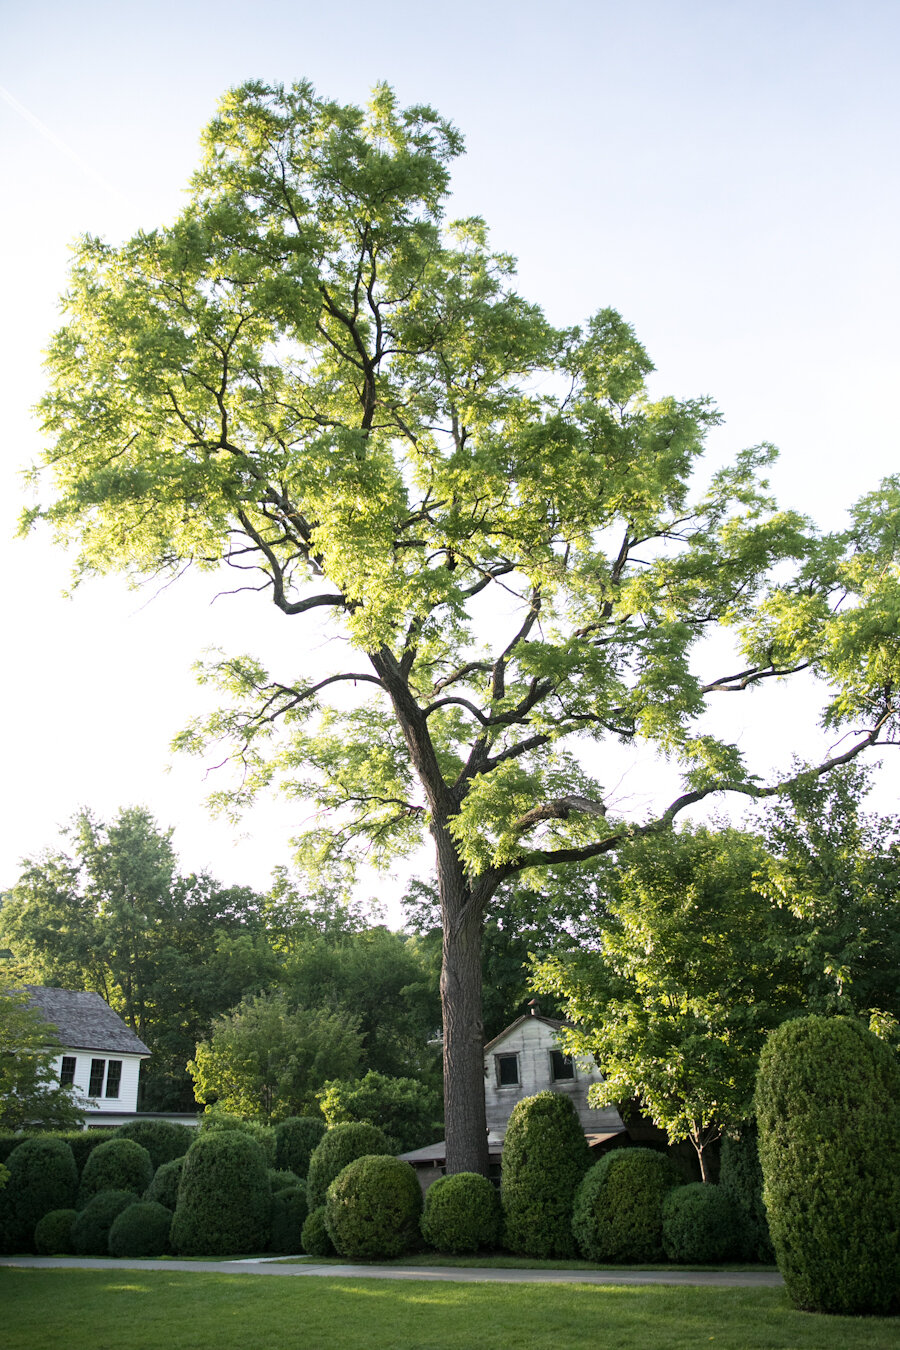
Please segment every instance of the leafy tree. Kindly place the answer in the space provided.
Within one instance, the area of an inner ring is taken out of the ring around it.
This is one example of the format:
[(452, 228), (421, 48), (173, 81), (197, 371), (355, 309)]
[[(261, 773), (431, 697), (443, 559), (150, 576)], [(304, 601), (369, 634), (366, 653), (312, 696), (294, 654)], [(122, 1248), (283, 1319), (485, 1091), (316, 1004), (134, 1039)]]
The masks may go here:
[(246, 997), (236, 1009), (216, 1022), (210, 1039), (197, 1045), (195, 1058), (187, 1065), (195, 1081), (195, 1092), (200, 1102), (216, 1101), (223, 1110), (268, 1122), (303, 1114), (315, 1105), (315, 1093), (332, 1074), (352, 1075), (359, 1063), (361, 1040), (354, 1020), (345, 1013), (292, 1008), (282, 993)]
[(347, 1121), (369, 1121), (383, 1130), (393, 1151), (398, 1153), (418, 1148), (434, 1141), (439, 1120), (439, 1094), (426, 1088), (416, 1079), (390, 1077), (370, 1070), (361, 1078), (350, 1081), (335, 1080), (327, 1082), (317, 1096), (328, 1127)]
[[(196, 752), (222, 740), (240, 768), (238, 785), (217, 799), (237, 811), (259, 789), (279, 782), (316, 803), (321, 817), (300, 845), (309, 866), (364, 857), (378, 864), (414, 849), (426, 829), (434, 841), (443, 922), (442, 989), (448, 1170), (486, 1170), (480, 960), (483, 919), (501, 883), (522, 871), (611, 854), (630, 833), (665, 830), (683, 808), (717, 791), (776, 792), (746, 770), (736, 743), (704, 733), (698, 723), (711, 698), (807, 667), (835, 683), (828, 723), (856, 728), (843, 760), (886, 735), (896, 714), (896, 566), (900, 479), (861, 502), (846, 535), (821, 539), (799, 516), (777, 512), (761, 481), (771, 450), (747, 451), (692, 492), (691, 476), (716, 413), (708, 400), (650, 399), (644, 382), (652, 364), (629, 325), (605, 309), (580, 329), (556, 330), (512, 289), (512, 259), (490, 249), (482, 220), (442, 225), (442, 206), (461, 136), (429, 107), (401, 108), (383, 85), (366, 111), (320, 99), (306, 83), (287, 89), (250, 82), (226, 95), (204, 138), (205, 154), (185, 210), (173, 224), (113, 247), (88, 236), (76, 250), (65, 325), (52, 342), (44, 417), (53, 490), (25, 521), (47, 520), (62, 540), (79, 545), (78, 576), (123, 568), (136, 580), (227, 562), (259, 573), (261, 590), (293, 621), (331, 624), (348, 659), (332, 668), (271, 675), (253, 655), (214, 658), (204, 672), (223, 691), (220, 710), (186, 730), (179, 744)], [(682, 766), (685, 789), (650, 820), (613, 820), (602, 786), (572, 754), (576, 740), (651, 744)], [(714, 664), (724, 645), (700, 643), (717, 624), (734, 630), (742, 655)]]
[(27, 994), (20, 990), (0, 990), (0, 1130), (17, 1131), (28, 1125), (37, 1125), (47, 1129), (64, 1130), (81, 1126), (84, 1105), (73, 1088), (59, 1084), (56, 1062), (60, 1050), (56, 1028), (44, 1022), (39, 1011), (29, 1006)]

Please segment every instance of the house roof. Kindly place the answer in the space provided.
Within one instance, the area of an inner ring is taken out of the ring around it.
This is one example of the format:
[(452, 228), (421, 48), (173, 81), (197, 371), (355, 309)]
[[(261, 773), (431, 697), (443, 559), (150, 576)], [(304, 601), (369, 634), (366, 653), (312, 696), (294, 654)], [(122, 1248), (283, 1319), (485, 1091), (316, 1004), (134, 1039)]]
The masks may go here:
[(97, 993), (25, 985), (29, 1004), (39, 1010), (44, 1020), (56, 1027), (60, 1042), (66, 1048), (126, 1053), (147, 1057), (152, 1052)]
[(506, 1038), (509, 1034), (523, 1023), (541, 1022), (554, 1030), (558, 1030), (567, 1025), (564, 1021), (543, 1016), (539, 1014), (523, 1014), (514, 1021), (489, 1042), (484, 1045), (485, 1054)]

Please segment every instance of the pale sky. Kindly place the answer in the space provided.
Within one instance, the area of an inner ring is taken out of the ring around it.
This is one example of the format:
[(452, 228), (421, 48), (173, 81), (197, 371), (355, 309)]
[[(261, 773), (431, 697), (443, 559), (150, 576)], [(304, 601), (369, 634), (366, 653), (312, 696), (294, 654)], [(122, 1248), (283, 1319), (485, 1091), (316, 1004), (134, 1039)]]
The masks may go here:
[[(19, 859), (55, 842), (57, 828), (82, 804), (109, 818), (122, 804), (145, 803), (174, 835), (185, 869), (209, 868), (224, 882), (266, 885), (273, 864), (286, 861), (302, 812), (270, 801), (246, 819), (242, 835), (205, 813), (202, 769), (193, 760), (173, 763), (168, 740), (202, 704), (189, 668), (207, 645), (256, 651), (287, 664), (305, 634), (257, 599), (210, 599), (202, 586), (181, 582), (157, 598), (128, 592), (117, 579), (92, 582), (64, 601), (68, 562), (42, 535), (12, 541), (24, 496), (19, 474), (41, 445), (29, 410), (42, 391), (41, 352), (55, 324), (72, 237), (86, 230), (114, 241), (172, 218), (196, 159), (198, 135), (225, 88), (250, 78), (287, 82), (307, 76), (324, 95), (361, 103), (376, 80), (391, 82), (404, 103), (430, 102), (463, 129), (469, 149), (455, 170), (452, 214), (483, 214), (496, 244), (520, 259), (519, 288), (559, 323), (575, 323), (610, 304), (633, 323), (656, 364), (655, 392), (714, 395), (727, 420), (709, 443), (715, 461), (765, 439), (783, 451), (774, 482), (780, 499), (831, 527), (841, 524), (845, 507), (897, 466), (898, 289), (900, 8), (894, 0), (717, 0), (594, 1), (458, 0), (454, 5), (260, 0), (252, 7), (223, 0), (13, 5), (6, 0), (0, 61), (2, 344), (0, 387), (5, 435), (0, 468), (5, 796), (0, 843), (0, 888), (16, 879)], [(808, 691), (783, 702), (775, 691), (735, 710), (742, 731), (775, 763), (811, 744), (799, 729), (815, 719)], [(876, 805), (896, 810), (896, 772), (886, 763)]]

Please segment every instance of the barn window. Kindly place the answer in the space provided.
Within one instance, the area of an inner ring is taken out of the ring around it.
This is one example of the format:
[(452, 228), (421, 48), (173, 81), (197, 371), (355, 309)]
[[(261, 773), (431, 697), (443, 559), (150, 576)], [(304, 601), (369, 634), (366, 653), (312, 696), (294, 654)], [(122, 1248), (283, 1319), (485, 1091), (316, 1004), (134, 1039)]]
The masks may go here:
[(60, 1083), (62, 1087), (74, 1085), (74, 1081), (76, 1066), (76, 1057), (72, 1056), (62, 1056), (60, 1076)]
[(122, 1068), (122, 1061), (110, 1060), (108, 1063), (105, 1094), (106, 1098), (118, 1098), (119, 1094)]
[(574, 1078), (574, 1064), (571, 1056), (565, 1054), (559, 1050), (555, 1049), (551, 1051), (551, 1061), (552, 1077), (554, 1081), (563, 1080), (570, 1080)]
[(105, 1059), (92, 1059), (91, 1065), (88, 1096), (96, 1098), (102, 1095), (106, 1064)]
[(518, 1054), (502, 1054), (496, 1056), (497, 1080), (499, 1086), (518, 1086), (519, 1080)]

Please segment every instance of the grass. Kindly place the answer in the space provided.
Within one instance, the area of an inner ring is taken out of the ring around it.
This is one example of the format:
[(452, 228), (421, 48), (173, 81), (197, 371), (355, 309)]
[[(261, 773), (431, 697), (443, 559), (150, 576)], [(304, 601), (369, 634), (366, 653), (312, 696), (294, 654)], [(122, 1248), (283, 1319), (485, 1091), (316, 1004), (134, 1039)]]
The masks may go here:
[[(397, 1258), (357, 1263), (365, 1265), (438, 1268), (566, 1270), (596, 1272), (604, 1270), (617, 1271), (629, 1270), (642, 1271), (703, 1271), (718, 1272), (757, 1270), (776, 1273), (777, 1267), (752, 1263), (678, 1264), (670, 1262), (653, 1264), (600, 1265), (596, 1263), (579, 1259), (540, 1259), (510, 1255), (505, 1253), (471, 1254), (457, 1256), (430, 1251), (413, 1253)], [(270, 1253), (265, 1259), (274, 1259), (283, 1264), (294, 1263), (341, 1266), (349, 1264), (345, 1257), (314, 1258), (309, 1256), (285, 1257), (273, 1257)]]
[(437, 1283), (411, 1280), (288, 1277), (171, 1272), (0, 1269), (3, 1350), (116, 1350), (160, 1350), (334, 1350), (532, 1350), (697, 1350), (708, 1345), (715, 1350), (900, 1350), (900, 1319), (827, 1318), (793, 1311), (781, 1290), (566, 1285)]

